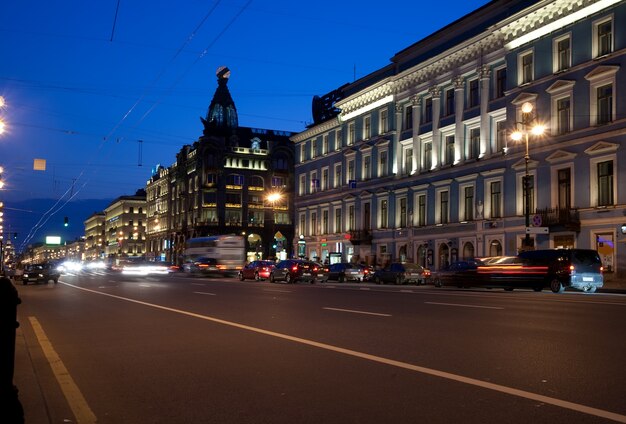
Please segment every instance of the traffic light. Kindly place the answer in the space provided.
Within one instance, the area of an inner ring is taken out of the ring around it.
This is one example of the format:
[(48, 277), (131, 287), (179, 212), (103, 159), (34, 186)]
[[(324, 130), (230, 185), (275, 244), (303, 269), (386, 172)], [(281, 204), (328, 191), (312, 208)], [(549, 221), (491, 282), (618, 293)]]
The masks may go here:
[(68, 217), (66, 217), (68, 216), (64, 217), (64, 226), (67, 227), (68, 227), (69, 223)]

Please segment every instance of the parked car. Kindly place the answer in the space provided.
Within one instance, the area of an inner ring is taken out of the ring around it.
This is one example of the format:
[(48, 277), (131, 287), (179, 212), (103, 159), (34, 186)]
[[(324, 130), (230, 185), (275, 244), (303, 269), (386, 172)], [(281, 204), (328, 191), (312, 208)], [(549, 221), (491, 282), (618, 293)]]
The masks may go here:
[(460, 261), (454, 262), (443, 268), (437, 271), (432, 273), (432, 279), (435, 287), (451, 286), (462, 287), (467, 287), (471, 286), (482, 285), (483, 281), (481, 279), (483, 275), (479, 276), (477, 270), (479, 266), (484, 264), (477, 260), (469, 260), (467, 261)]
[(238, 273), (238, 277), (240, 281), (244, 281), (245, 279), (264, 280), (269, 278), (271, 270), (275, 267), (276, 263), (272, 261), (264, 260), (257, 260), (249, 263), (242, 268)]
[(314, 262), (304, 260), (288, 259), (279, 262), (271, 271), (269, 277), (270, 282), (285, 281), (287, 284), (302, 281), (310, 282), (311, 284), (315, 283), (320, 266), (320, 265)]
[(336, 281), (340, 282), (351, 281), (355, 281), (359, 282), (365, 280), (367, 274), (369, 274), (369, 270), (359, 264), (347, 263), (336, 263), (322, 267), (323, 271), (318, 272), (318, 281)]
[(373, 279), (376, 284), (394, 283), (395, 284), (406, 284), (412, 282), (419, 284), (424, 284), (430, 279), (430, 271), (418, 264), (406, 263), (392, 263), (384, 268), (375, 271), (373, 275)]
[(30, 264), (25, 266), (23, 274), (21, 278), (23, 285), (27, 285), (29, 282), (40, 283), (40, 282), (47, 283), (51, 280), (56, 284), (60, 278), (60, 274), (55, 264), (49, 263), (40, 263), (38, 264)]
[(588, 249), (547, 249), (521, 252), (519, 257), (525, 260), (525, 265), (544, 268), (545, 272), (536, 276), (555, 293), (560, 293), (570, 287), (589, 293), (593, 293), (603, 286), (603, 269), (601, 260), (597, 251)]
[(215, 258), (201, 257), (191, 259), (183, 263), (183, 271), (190, 273), (211, 273), (220, 271), (217, 265), (217, 261)]

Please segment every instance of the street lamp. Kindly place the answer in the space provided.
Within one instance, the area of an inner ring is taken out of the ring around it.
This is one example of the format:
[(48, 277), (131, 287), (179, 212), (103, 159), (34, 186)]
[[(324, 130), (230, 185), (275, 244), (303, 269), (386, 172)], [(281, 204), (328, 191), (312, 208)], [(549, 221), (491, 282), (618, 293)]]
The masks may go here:
[(278, 256), (278, 250), (277, 241), (275, 237), (275, 230), (276, 222), (275, 209), (276, 203), (282, 199), (282, 194), (279, 192), (274, 192), (267, 195), (266, 199), (270, 204), (272, 208), (271, 211), (271, 233), (269, 238), (272, 244), (268, 247), (268, 255), (271, 251), (271, 249), (274, 249), (275, 256)]
[(525, 173), (524, 180), (525, 202), (525, 222), (526, 232), (524, 246), (527, 250), (531, 246), (529, 229), (530, 225), (530, 196), (529, 153), (529, 133), (538, 136), (543, 134), (545, 130), (545, 126), (536, 122), (535, 117), (533, 104), (529, 102), (524, 102), (521, 107), (522, 117), (522, 129), (517, 129), (511, 134), (511, 138), (515, 141), (525, 140)]

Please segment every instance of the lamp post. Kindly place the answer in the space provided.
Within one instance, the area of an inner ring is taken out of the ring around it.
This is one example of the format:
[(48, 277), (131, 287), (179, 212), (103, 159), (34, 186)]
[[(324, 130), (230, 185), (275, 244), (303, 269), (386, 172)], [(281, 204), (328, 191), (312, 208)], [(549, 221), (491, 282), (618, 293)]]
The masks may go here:
[(266, 199), (271, 206), (271, 231), (269, 239), (272, 244), (268, 245), (268, 257), (271, 252), (273, 247), (275, 255), (275, 257), (278, 257), (278, 246), (272, 247), (276, 241), (275, 236), (275, 224), (276, 226), (275, 219), (276, 221), (275, 214), (275, 207), (277, 202), (281, 200), (282, 196), (281, 192), (274, 192), (267, 195)]
[(524, 212), (525, 216), (525, 232), (524, 247), (529, 250), (531, 243), (530, 234), (528, 230), (530, 226), (530, 184), (529, 163), (530, 159), (529, 152), (529, 132), (538, 137), (545, 132), (545, 127), (535, 121), (535, 117), (533, 104), (529, 102), (524, 102), (521, 107), (522, 117), (522, 130), (517, 129), (511, 134), (511, 138), (515, 141), (525, 140), (525, 154), (524, 158), (525, 162), (524, 190), (525, 198)]

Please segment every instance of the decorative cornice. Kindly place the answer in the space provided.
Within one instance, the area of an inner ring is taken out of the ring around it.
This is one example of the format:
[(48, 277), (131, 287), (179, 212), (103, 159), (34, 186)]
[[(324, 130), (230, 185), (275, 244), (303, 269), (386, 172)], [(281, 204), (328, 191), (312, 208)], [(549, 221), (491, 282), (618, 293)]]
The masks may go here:
[(336, 129), (340, 126), (340, 122), (337, 116), (325, 122), (315, 126), (300, 133), (294, 135), (289, 138), (291, 142), (297, 143), (329, 131)]

